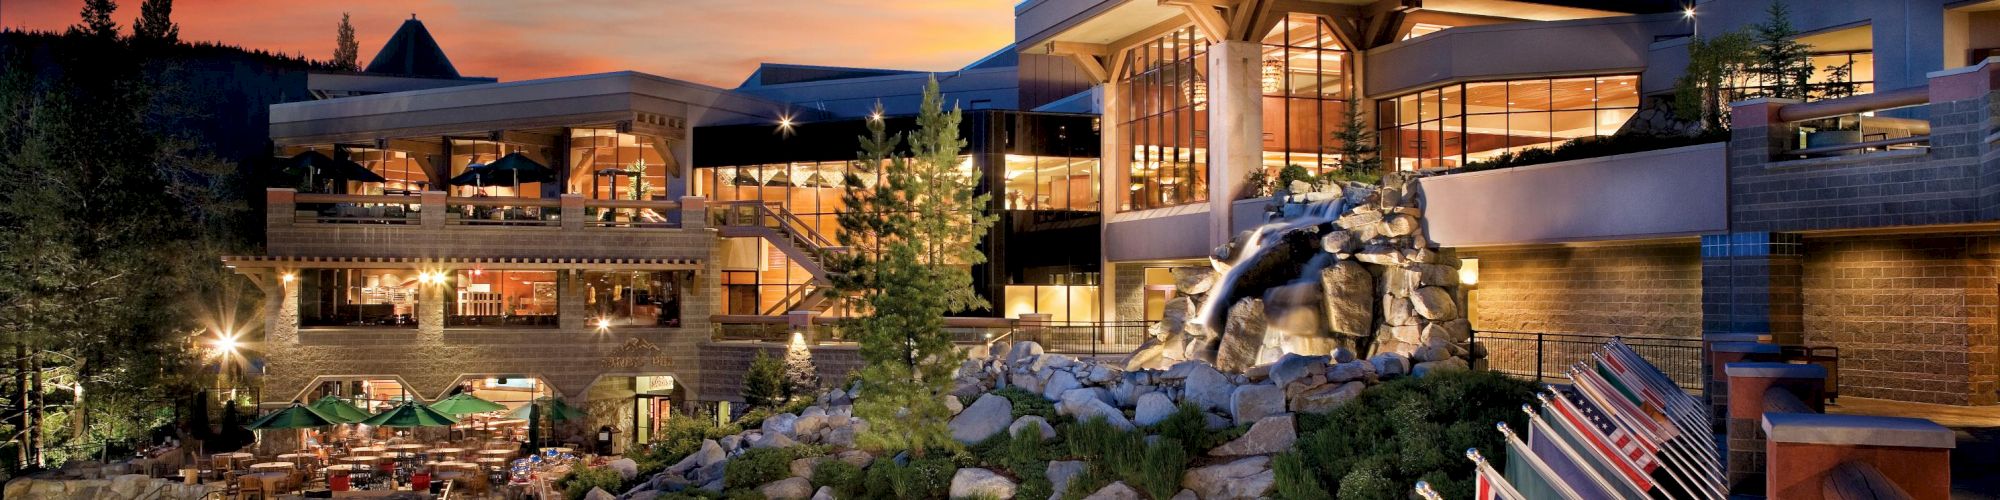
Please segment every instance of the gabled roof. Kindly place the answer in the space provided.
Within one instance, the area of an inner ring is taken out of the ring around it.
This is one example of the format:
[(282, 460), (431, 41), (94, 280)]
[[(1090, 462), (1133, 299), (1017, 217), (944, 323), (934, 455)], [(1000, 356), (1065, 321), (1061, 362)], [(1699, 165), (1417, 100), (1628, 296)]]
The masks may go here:
[(364, 72), (412, 76), (443, 78), (457, 78), (461, 76), (421, 21), (413, 16), (401, 25), (366, 68)]

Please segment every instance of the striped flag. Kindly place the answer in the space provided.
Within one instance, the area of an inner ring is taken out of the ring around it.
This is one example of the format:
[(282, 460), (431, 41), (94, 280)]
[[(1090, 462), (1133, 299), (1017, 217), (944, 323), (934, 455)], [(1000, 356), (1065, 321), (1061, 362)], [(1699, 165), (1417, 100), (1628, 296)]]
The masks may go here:
[(1590, 448), (1597, 456), (1613, 465), (1628, 484), (1641, 491), (1650, 491), (1656, 486), (1649, 473), (1658, 466), (1634, 438), (1607, 417), (1573, 388), (1550, 386), (1549, 391), (1553, 396), (1553, 405), (1561, 417), (1560, 421), (1572, 431), (1590, 443)]
[(1528, 499), (1512, 486), (1506, 479), (1493, 469), (1476, 448), (1466, 450), (1467, 457), (1475, 462), (1475, 500), (1526, 500)]
[(1508, 481), (1524, 494), (1534, 498), (1558, 498), (1568, 500), (1585, 500), (1568, 483), (1568, 479), (1581, 479), (1572, 477), (1568, 478), (1560, 476), (1534, 452), (1527, 447), (1504, 421), (1495, 425), (1503, 435), (1508, 451), (1505, 474)]
[(1641, 446), (1649, 452), (1658, 451), (1666, 439), (1663, 436), (1664, 430), (1659, 422), (1655, 421), (1642, 410), (1633, 405), (1631, 401), (1614, 393), (1607, 383), (1592, 370), (1580, 369), (1569, 372), (1574, 387), (1595, 404), (1614, 422), (1620, 422), (1629, 427), (1633, 435), (1641, 442)]
[(1527, 445), (1528, 451), (1546, 464), (1556, 479), (1568, 484), (1578, 496), (1587, 500), (1614, 500), (1622, 497), (1601, 473), (1570, 445), (1566, 439), (1555, 432), (1530, 405), (1523, 405), (1523, 411), (1528, 414), (1529, 422)]

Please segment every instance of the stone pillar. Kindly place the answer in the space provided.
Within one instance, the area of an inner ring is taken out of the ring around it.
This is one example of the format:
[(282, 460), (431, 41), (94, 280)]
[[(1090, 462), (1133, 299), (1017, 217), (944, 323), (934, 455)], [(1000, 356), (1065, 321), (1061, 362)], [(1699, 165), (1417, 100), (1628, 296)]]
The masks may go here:
[(267, 227), (275, 227), (290, 226), (295, 223), (296, 198), (296, 190), (289, 188), (266, 188), (267, 215)]
[[(1824, 383), (1827, 373), (1824, 368), (1816, 365), (1767, 362), (1739, 362), (1724, 365), (1730, 390), (1727, 423), (1727, 483), (1731, 494), (1759, 495), (1763, 493), (1766, 464), (1765, 438), (1761, 426), (1761, 419), (1767, 412), (1824, 411)], [(1793, 400), (1780, 402), (1769, 401), (1766, 397), (1780, 397), (1770, 391), (1781, 391)], [(1796, 407), (1794, 402), (1803, 403), (1804, 407)]]
[(1706, 377), (1704, 395), (1710, 407), (1710, 420), (1713, 432), (1722, 433), (1726, 431), (1725, 423), (1728, 416), (1729, 395), (1730, 391), (1723, 367), (1731, 363), (1746, 362), (1774, 362), (1780, 360), (1781, 352), (1780, 348), (1774, 344), (1751, 342), (1707, 342), (1704, 346), (1708, 361), (1704, 364)]
[[(1803, 270), (1802, 245), (1798, 234), (1763, 232), (1739, 232), (1701, 236), (1703, 329), (1704, 345), (1748, 341), (1766, 341), (1781, 345), (1801, 343), (1803, 334), (1803, 299), (1801, 284)], [(1724, 363), (1743, 359), (1720, 361), (1712, 358), (1703, 368), (1705, 380), (1711, 382), (1704, 390), (1718, 410), (1714, 417), (1721, 418), (1719, 406), (1727, 388), (1716, 383), (1725, 381), (1718, 368)]]
[(585, 307), (586, 288), (583, 284), (583, 270), (560, 270), (558, 274), (558, 328), (564, 332), (584, 332), (596, 327), (592, 324), (596, 318), (592, 318)]
[(1951, 449), (1955, 447), (1955, 436), (1952, 430), (1925, 419), (1803, 413), (1771, 413), (1763, 416), (1761, 427), (1767, 437), (1766, 451), (1769, 465), (1765, 479), (1768, 498), (1816, 500), (1825, 498), (1828, 479), (1851, 481), (1853, 477), (1838, 477), (1855, 473), (1859, 464), (1912, 498), (1950, 498)]
[(1261, 89), (1262, 47), (1259, 42), (1222, 41), (1212, 43), (1208, 50), (1208, 157), (1209, 241), (1207, 247), (1211, 248), (1228, 242), (1231, 237), (1231, 210), (1236, 195), (1242, 192), (1249, 169), (1262, 168), (1262, 94)]
[(432, 283), (420, 283), (418, 302), (416, 308), (416, 318), (419, 341), (417, 343), (423, 345), (444, 345), (443, 334), (445, 327), (446, 299), (445, 292), (451, 286), (443, 277), (449, 275), (443, 271), (428, 271), (437, 273), (438, 278)]
[(419, 217), (420, 227), (433, 230), (442, 229), (446, 224), (448, 208), (446, 201), (446, 193), (442, 191), (425, 191), (420, 194), (421, 208)]
[(586, 217), (584, 207), (584, 197), (579, 194), (563, 194), (559, 196), (560, 210), (560, 228), (565, 231), (577, 231), (583, 228)]
[(680, 198), (680, 224), (682, 228), (692, 230), (708, 228), (707, 201), (705, 197), (697, 196), (685, 196)]
[(812, 321), (815, 313), (811, 311), (787, 311), (785, 315), (788, 325), (788, 330), (792, 332), (800, 332), (808, 345), (816, 345), (820, 344), (819, 331), (814, 326)]
[[(267, 285), (262, 288), (265, 293), (266, 320), (264, 338), (258, 353), (264, 358), (266, 371), (264, 390), (259, 393), (259, 406), (284, 404), (309, 381), (312, 374), (300, 372), (290, 358), (299, 352), (300, 315), (297, 271), (281, 269), (270, 275), (253, 276), (253, 279), (266, 280)], [(245, 332), (221, 332), (242, 336)]]

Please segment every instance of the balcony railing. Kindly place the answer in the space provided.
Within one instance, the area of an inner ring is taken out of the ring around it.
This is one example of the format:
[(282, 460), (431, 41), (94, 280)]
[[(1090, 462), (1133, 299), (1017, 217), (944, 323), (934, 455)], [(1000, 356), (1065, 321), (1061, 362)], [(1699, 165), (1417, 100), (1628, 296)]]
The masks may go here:
[(1792, 159), (1829, 156), (1898, 149), (1915, 149), (1929, 144), (1932, 124), (1930, 120), (1922, 118), (1904, 118), (1884, 115), (1924, 115), (1923, 110), (1916, 108), (1928, 105), (1930, 98), (1928, 85), (1800, 104), (1787, 104), (1777, 110), (1776, 117), (1790, 132), (1781, 139), (1778, 159)]
[(671, 200), (608, 200), (586, 199), (579, 195), (562, 195), (557, 198), (492, 197), (448, 197), (442, 192), (425, 192), (415, 195), (377, 195), (298, 193), (290, 189), (267, 189), (267, 203), (272, 215), (271, 225), (360, 224), (466, 226), (539, 227), (571, 229), (598, 228), (683, 228), (686, 221), (693, 221), (696, 227), (704, 227), (707, 220), (705, 199), (696, 197), (684, 198), (686, 202)]
[(548, 226), (560, 225), (561, 200), (551, 199), (505, 197), (453, 198), (447, 206), (447, 223), (453, 225)]
[(293, 222), (310, 223), (366, 224), (417, 224), (422, 203), (419, 197), (407, 196), (300, 193), (294, 197)]

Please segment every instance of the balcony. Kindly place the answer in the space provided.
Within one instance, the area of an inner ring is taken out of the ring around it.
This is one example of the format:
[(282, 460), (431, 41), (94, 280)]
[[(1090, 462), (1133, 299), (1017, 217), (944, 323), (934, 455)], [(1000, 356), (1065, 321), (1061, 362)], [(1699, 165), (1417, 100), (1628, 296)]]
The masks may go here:
[[(1365, 79), (1371, 96), (1390, 96), (1446, 83), (1503, 79), (1527, 75), (1637, 73), (1648, 67), (1649, 48), (1659, 34), (1685, 32), (1685, 24), (1677, 13), (1543, 22), (1522, 22), (1460, 27), (1371, 49), (1367, 52)], [(1591, 50), (1555, 50), (1554, 47), (1587, 47)]]
[(1446, 246), (1462, 247), (1677, 237), (1726, 230), (1726, 147), (1721, 142), (1691, 146), (1486, 171), (1425, 177), (1420, 181), (1427, 203), (1425, 209), (1432, 240)]
[(447, 198), (444, 192), (424, 192), (418, 195), (353, 195), (298, 193), (291, 189), (268, 189), (267, 242), (270, 257), (380, 258), (392, 259), (707, 259), (715, 237), (708, 229), (705, 198), (685, 197), (678, 201), (596, 200), (568, 194), (555, 199), (497, 197)]

